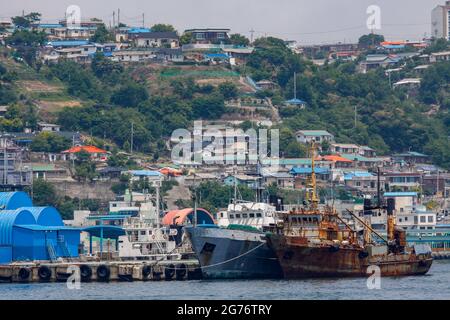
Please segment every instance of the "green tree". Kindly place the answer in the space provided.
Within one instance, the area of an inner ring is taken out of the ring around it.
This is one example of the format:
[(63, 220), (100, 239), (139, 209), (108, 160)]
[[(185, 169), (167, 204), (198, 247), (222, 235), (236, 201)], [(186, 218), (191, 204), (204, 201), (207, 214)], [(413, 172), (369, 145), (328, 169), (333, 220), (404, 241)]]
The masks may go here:
[(225, 106), (223, 98), (221, 95), (214, 94), (209, 96), (203, 97), (194, 98), (192, 101), (192, 108), (195, 118), (200, 119), (217, 119), (221, 117), (225, 111)]
[(173, 25), (167, 24), (156, 24), (152, 26), (151, 29), (152, 32), (176, 32), (176, 30)]
[(385, 41), (385, 39), (383, 35), (380, 35), (371, 33), (371, 34), (364, 35), (359, 38), (358, 43), (361, 46), (365, 48), (373, 47), (374, 46), (378, 46), (380, 43)]
[(246, 37), (240, 34), (231, 34), (230, 36), (230, 40), (231, 44), (239, 46), (248, 46), (250, 43), (249, 39)]
[(55, 206), (57, 197), (56, 189), (52, 184), (42, 179), (34, 179), (32, 188), (33, 194), (33, 204), (36, 206)]
[(190, 33), (184, 33), (180, 38), (180, 44), (183, 45), (190, 44), (192, 42), (193, 38), (192, 34)]
[(92, 61), (91, 66), (92, 70), (97, 77), (106, 79), (112, 82), (117, 81), (117, 76), (123, 73), (124, 69), (120, 63), (112, 61), (108, 59), (101, 53), (96, 53)]
[(54, 133), (48, 132), (42, 132), (34, 138), (32, 142), (30, 147), (32, 151), (37, 152), (50, 152), (55, 153), (60, 152), (69, 148), (71, 144), (70, 140)]
[(28, 14), (23, 16), (16, 16), (11, 18), (11, 20), (14, 25), (19, 28), (28, 28), (34, 23), (38, 22), (41, 18), (41, 14), (36, 12), (32, 12)]
[(225, 99), (229, 99), (236, 98), (238, 95), (238, 90), (235, 84), (231, 82), (227, 81), (227, 82), (222, 83), (218, 86), (219, 92), (223, 95)]
[(94, 34), (90, 39), (91, 42), (101, 43), (105, 43), (111, 41), (115, 40), (114, 39), (113, 35), (109, 32), (104, 24), (99, 24), (101, 25), (98, 25), (96, 30)]
[(137, 107), (141, 103), (148, 99), (149, 95), (147, 89), (142, 85), (132, 82), (128, 82), (112, 95), (111, 100), (112, 103), (126, 107)]

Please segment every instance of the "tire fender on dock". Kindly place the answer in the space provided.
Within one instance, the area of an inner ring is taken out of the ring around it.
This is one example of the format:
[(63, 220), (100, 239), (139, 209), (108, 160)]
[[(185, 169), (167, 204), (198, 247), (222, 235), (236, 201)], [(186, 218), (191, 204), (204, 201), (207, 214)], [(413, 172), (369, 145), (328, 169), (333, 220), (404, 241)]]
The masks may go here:
[(43, 265), (45, 266), (40, 266), (38, 269), (38, 276), (41, 281), (49, 281), (52, 275), (52, 273), (51, 269), (47, 266)]
[(143, 280), (148, 280), (153, 271), (151, 266), (146, 264), (142, 267), (142, 272)]
[(103, 264), (98, 266), (96, 271), (97, 277), (99, 281), (105, 281), (105, 282), (109, 281), (110, 277), (110, 268), (106, 265)]
[(31, 271), (32, 270), (26, 267), (21, 267), (23, 268), (20, 268), (17, 274), (18, 279), (22, 282), (26, 282), (30, 281)]
[(85, 282), (89, 282), (91, 280), (92, 276), (92, 269), (89, 265), (83, 264), (84, 265), (80, 265), (79, 270), (80, 268), (80, 273), (81, 281)]
[(179, 280), (184, 280), (186, 278), (187, 272), (187, 266), (184, 264), (180, 264), (176, 266), (176, 271), (175, 269), (176, 275), (176, 279)]
[(165, 276), (165, 280), (172, 280), (175, 274), (175, 266), (172, 264), (168, 264), (170, 265), (165, 266), (164, 272)]

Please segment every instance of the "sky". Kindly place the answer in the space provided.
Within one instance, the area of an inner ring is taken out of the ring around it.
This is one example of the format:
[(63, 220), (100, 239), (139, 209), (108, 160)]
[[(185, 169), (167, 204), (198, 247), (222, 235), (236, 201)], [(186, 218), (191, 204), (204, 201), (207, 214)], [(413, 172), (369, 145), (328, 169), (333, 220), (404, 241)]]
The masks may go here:
[(203, 27), (230, 28), (232, 33), (240, 33), (250, 37), (250, 30), (254, 30), (253, 37), (273, 36), (287, 40), (295, 40), (302, 44), (313, 44), (357, 41), (360, 35), (370, 33), (366, 22), (369, 16), (366, 12), (369, 6), (375, 5), (380, 8), (381, 29), (373, 31), (382, 34), (389, 40), (419, 40), (431, 33), (431, 11), (436, 5), (444, 4), (445, 0), (225, 0), (114, 0), (0, 0), (0, 20), (28, 12), (36, 11), (42, 13), (42, 20), (46, 22), (54, 22), (63, 17), (68, 5), (79, 5), (83, 18), (99, 17), (108, 25), (113, 22), (113, 11), (120, 9), (120, 21), (132, 26), (141, 26), (144, 13), (144, 25), (150, 26), (156, 23), (171, 23), (181, 32), (186, 29)]

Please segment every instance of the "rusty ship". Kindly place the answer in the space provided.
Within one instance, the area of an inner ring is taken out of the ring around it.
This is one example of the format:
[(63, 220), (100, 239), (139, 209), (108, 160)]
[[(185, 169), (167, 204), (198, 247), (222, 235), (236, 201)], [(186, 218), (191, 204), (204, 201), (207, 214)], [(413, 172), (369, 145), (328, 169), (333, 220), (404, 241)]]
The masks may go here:
[(316, 181), (314, 165), (314, 146), (312, 152), (312, 172), (308, 187), (309, 201), (304, 203), (304, 207), (284, 213), (282, 222), (267, 234), (267, 242), (278, 258), (285, 278), (289, 279), (319, 277), (363, 277), (372, 274), (374, 266), (379, 267), (381, 276), (399, 276), (422, 275), (428, 272), (432, 264), (431, 249), (421, 246), (407, 248), (405, 231), (396, 226), (392, 208), (386, 207), (388, 216), (387, 231), (387, 239), (373, 230), (368, 222), (349, 211), (353, 218), (363, 225), (363, 232), (358, 232), (330, 206), (319, 207), (319, 202), (316, 191)]

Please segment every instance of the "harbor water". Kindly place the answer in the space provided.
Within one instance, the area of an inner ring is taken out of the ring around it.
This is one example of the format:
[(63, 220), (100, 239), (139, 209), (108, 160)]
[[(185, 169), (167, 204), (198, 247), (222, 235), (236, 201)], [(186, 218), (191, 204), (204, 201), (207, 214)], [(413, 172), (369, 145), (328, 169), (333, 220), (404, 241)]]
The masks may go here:
[(66, 283), (58, 283), (0, 284), (0, 300), (29, 300), (40, 299), (59, 300), (86, 299), (91, 300), (100, 299), (125, 299), (135, 300), (158, 299), (165, 300), (188, 299), (200, 300), (223, 299), (247, 299), (251, 300), (278, 299), (365, 299), (369, 300), (396, 299), (450, 299), (450, 261), (440, 260), (434, 262), (428, 274), (423, 276), (392, 278), (381, 278), (381, 289), (367, 289), (367, 278), (347, 279), (330, 279), (286, 280), (239, 280), (209, 281), (205, 280), (185, 281), (129, 282), (96, 283), (81, 283), (81, 289), (68, 289)]

